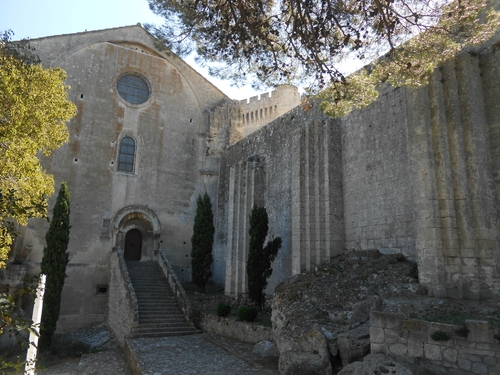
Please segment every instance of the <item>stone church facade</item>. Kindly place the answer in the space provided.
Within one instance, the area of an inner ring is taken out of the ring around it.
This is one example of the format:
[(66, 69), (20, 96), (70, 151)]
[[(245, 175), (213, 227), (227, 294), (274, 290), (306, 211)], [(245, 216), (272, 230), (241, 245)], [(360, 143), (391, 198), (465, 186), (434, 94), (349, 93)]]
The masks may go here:
[[(329, 119), (314, 104), (308, 111), (300, 105), (300, 97), (295, 87), (283, 86), (268, 94), (242, 101), (232, 101), (175, 55), (158, 50), (153, 38), (140, 25), (38, 39), (31, 41), (45, 66), (59, 66), (67, 71), (70, 99), (78, 106), (78, 115), (69, 123), (70, 141), (42, 163), (55, 178), (57, 187), (66, 180), (71, 193), (71, 217), (70, 260), (63, 294), (59, 330), (71, 330), (106, 318), (112, 248), (120, 246), (128, 258), (144, 261), (155, 260), (159, 248), (164, 251), (180, 280), (190, 280), (190, 241), (197, 196), (207, 191), (212, 199), (215, 221), (213, 281), (225, 286), (226, 295), (238, 296), (247, 293), (245, 265), (248, 249), (248, 217), (254, 203), (266, 206), (270, 220), (270, 236), (282, 236), (283, 245), (274, 264), (267, 292), (271, 293), (281, 280), (314, 267), (342, 252), (370, 249), (402, 254), (418, 262), (421, 282), (433, 296), (476, 299), (500, 299), (500, 257), (498, 216), (500, 196), (500, 70), (500, 53), (493, 42), (476, 51), (465, 51), (435, 71), (428, 86), (419, 90), (382, 87), (379, 101), (342, 119)], [(32, 220), (15, 242), (7, 273), (38, 272), (48, 224), (42, 220)]]

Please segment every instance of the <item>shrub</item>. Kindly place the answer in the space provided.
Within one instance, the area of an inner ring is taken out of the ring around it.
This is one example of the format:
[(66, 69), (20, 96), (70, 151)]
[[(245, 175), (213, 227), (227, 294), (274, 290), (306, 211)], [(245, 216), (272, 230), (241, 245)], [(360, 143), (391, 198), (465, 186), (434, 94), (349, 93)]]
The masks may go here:
[(431, 338), (435, 341), (447, 341), (451, 339), (451, 337), (446, 333), (442, 331), (435, 331), (431, 336)]
[(221, 317), (225, 317), (229, 315), (231, 311), (231, 306), (223, 302), (222, 302), (218, 304), (217, 309), (217, 316)]
[(418, 267), (417, 263), (414, 263), (411, 268), (408, 276), (414, 278), (418, 280)]
[(469, 329), (464, 325), (465, 326), (462, 326), (455, 331), (456, 335), (461, 336), (459, 337), (467, 338), (469, 333), (470, 333)]
[(252, 322), (256, 319), (258, 314), (258, 310), (256, 307), (252, 306), (243, 306), (239, 309), (238, 314), (238, 316), (239, 320), (244, 321)]

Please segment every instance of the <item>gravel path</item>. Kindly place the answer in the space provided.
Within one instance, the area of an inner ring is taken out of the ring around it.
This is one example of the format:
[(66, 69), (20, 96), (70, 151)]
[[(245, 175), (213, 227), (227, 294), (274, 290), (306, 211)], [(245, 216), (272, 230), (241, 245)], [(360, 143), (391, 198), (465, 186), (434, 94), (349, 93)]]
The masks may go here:
[[(139, 373), (146, 375), (188, 375), (195, 374), (212, 375), (278, 375), (278, 359), (273, 357), (264, 358), (252, 353), (254, 345), (237, 341), (232, 339), (216, 335), (204, 333), (196, 335), (174, 337), (128, 340), (129, 346), (133, 352)], [(45, 369), (37, 370), (38, 375), (134, 375), (127, 363), (123, 350), (119, 348), (115, 348), (96, 353), (83, 355), (79, 359), (71, 358), (65, 359), (56, 364)]]

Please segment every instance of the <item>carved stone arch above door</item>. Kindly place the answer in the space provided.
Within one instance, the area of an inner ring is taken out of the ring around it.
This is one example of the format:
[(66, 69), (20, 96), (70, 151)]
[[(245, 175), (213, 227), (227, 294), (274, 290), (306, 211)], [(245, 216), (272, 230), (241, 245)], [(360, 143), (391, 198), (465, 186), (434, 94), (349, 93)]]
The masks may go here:
[[(155, 250), (159, 248), (159, 243), (161, 231), (161, 225), (156, 214), (152, 210), (145, 206), (134, 205), (125, 207), (117, 212), (112, 222), (112, 238), (114, 242), (113, 246), (118, 246), (125, 250), (134, 248), (136, 252), (132, 256), (131, 260), (149, 260), (153, 259)], [(133, 244), (129, 243), (127, 248), (127, 238), (129, 242), (133, 239)]]

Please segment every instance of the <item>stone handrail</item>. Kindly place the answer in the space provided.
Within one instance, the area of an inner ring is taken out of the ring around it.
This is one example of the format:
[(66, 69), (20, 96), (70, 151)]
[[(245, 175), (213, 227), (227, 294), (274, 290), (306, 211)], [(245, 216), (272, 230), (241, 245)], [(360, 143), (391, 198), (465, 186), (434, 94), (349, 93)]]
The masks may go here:
[(139, 314), (138, 303), (134, 288), (125, 262), (123, 250), (119, 247), (117, 247), (117, 253), (119, 261), (120, 269), (122, 273), (124, 284), (127, 288), (127, 296), (133, 308), (134, 322), (138, 323), (139, 319)]
[(161, 268), (164, 274), (167, 279), (170, 286), (175, 295), (179, 305), (181, 308), (188, 322), (192, 324), (191, 314), (192, 316), (192, 309), (191, 304), (181, 284), (167, 258), (164, 252), (160, 249), (158, 252), (158, 261)]
[[(119, 247), (114, 247), (111, 261), (111, 276), (108, 303), (108, 324), (115, 334), (116, 337), (123, 347), (125, 337), (129, 335), (134, 327), (138, 326), (139, 318), (138, 302), (124, 258), (123, 250)], [(116, 259), (113, 255), (116, 254)]]

